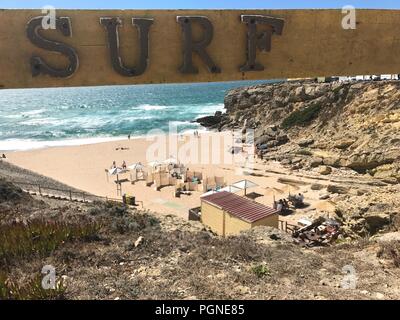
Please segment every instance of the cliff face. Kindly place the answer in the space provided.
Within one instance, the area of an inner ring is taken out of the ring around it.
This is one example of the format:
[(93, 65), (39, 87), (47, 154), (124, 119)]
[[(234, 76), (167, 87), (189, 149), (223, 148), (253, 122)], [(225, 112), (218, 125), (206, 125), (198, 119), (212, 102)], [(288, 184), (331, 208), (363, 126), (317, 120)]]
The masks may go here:
[(315, 167), (321, 165), (350, 168), (361, 173), (368, 173), (376, 177), (385, 179), (393, 183), (400, 182), (400, 82), (313, 83), (282, 83), (234, 89), (228, 92), (225, 99), (226, 114), (222, 115), (218, 124), (211, 126), (220, 130), (231, 128), (255, 128), (256, 144), (265, 158), (276, 159), (282, 161), (289, 165), (295, 156), (302, 159), (296, 162), (296, 167)]

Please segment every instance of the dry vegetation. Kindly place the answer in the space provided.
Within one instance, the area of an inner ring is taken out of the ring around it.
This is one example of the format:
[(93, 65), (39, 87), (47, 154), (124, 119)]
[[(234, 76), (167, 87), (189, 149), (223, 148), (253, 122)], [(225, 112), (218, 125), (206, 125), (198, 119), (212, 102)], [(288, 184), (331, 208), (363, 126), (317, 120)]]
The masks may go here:
[[(186, 221), (170, 216), (162, 216), (126, 208), (116, 203), (73, 204), (52, 200), (41, 201), (25, 195), (12, 185), (1, 180), (1, 192), (19, 194), (17, 198), (1, 195), (1, 212), (6, 211), (6, 215), (1, 214), (0, 277), (0, 299), (215, 299), (374, 299), (379, 298), (398, 299), (400, 295), (399, 241), (380, 242), (370, 239), (346, 241), (324, 249), (303, 249), (293, 244), (289, 236), (271, 228), (261, 227), (236, 237), (223, 239), (212, 234), (199, 223)], [(58, 283), (57, 290), (45, 290), (41, 288), (41, 270), (44, 265), (52, 265), (56, 268)], [(356, 289), (343, 289), (340, 284), (344, 276), (342, 268), (350, 264), (356, 269), (358, 280)]]

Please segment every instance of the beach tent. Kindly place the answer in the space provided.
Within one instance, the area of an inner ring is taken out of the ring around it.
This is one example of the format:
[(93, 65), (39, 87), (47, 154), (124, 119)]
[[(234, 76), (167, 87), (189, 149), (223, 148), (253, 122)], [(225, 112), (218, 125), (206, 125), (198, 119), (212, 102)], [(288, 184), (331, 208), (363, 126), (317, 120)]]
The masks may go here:
[(225, 191), (233, 193), (235, 193), (241, 190), (241, 189), (232, 185), (229, 185), (229, 186), (222, 188), (218, 190), (220, 192)]
[(205, 193), (200, 196), (200, 198), (216, 193), (225, 191), (228, 192), (234, 193), (239, 191), (242, 190), (238, 188), (233, 186), (229, 186), (216, 190), (212, 190)]
[(149, 166), (154, 168), (162, 165), (163, 164), (158, 161), (151, 161), (153, 162), (149, 162), (148, 165)]
[(177, 159), (171, 157), (171, 158), (165, 160), (164, 163), (165, 164), (177, 164), (179, 163)]
[(232, 186), (237, 188), (241, 190), (244, 190), (244, 195), (246, 195), (247, 189), (259, 186), (257, 184), (248, 180), (242, 180), (233, 184)]
[(136, 163), (130, 166), (128, 166), (128, 169), (133, 170), (143, 170), (144, 167), (142, 163), (138, 162), (140, 163)]

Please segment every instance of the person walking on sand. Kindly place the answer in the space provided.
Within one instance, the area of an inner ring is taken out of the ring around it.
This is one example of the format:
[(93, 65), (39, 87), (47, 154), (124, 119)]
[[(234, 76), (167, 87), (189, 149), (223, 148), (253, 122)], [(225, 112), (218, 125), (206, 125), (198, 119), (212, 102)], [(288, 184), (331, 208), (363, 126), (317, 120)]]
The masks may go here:
[(122, 164), (122, 169), (126, 169), (127, 167), (125, 160), (124, 160)]

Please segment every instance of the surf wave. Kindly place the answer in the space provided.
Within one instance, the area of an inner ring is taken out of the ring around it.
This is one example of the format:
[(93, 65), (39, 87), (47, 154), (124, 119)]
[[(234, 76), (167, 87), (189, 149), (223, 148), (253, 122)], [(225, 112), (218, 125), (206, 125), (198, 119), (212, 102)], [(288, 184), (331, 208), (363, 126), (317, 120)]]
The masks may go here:
[(87, 138), (69, 139), (63, 140), (45, 141), (26, 139), (12, 139), (0, 141), (0, 151), (23, 151), (35, 149), (39, 149), (51, 147), (74, 146), (93, 144), (113, 141), (126, 140), (126, 136), (122, 137), (97, 137)]
[(136, 107), (134, 108), (146, 111), (159, 110), (163, 110), (168, 108), (167, 106), (161, 105), (153, 105), (147, 104), (143, 104)]
[[(239, 83), (212, 83), (208, 84), (153, 85), (68, 88), (20, 90), (5, 90), (0, 93), (0, 150), (23, 150), (57, 146), (76, 145), (114, 140), (120, 137), (126, 138), (129, 133), (132, 138), (143, 135), (147, 135), (153, 128), (168, 132), (171, 122), (178, 127), (178, 131), (193, 130), (201, 130), (198, 124), (191, 122), (201, 116), (211, 115), (218, 111), (223, 111), (224, 107), (223, 101), (225, 92), (230, 89), (239, 86)], [(250, 82), (243, 82), (242, 85), (250, 85)]]

